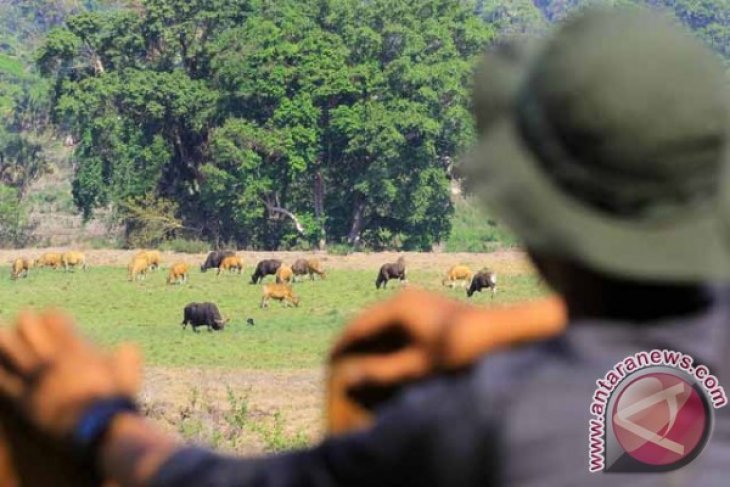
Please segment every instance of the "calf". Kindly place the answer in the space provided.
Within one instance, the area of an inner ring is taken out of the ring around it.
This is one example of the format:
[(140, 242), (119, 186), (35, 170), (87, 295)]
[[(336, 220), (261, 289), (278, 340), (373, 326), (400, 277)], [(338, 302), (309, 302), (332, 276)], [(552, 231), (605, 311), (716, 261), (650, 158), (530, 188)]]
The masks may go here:
[(217, 275), (219, 275), (224, 271), (237, 271), (238, 274), (241, 274), (244, 266), (242, 259), (234, 255), (230, 256), (226, 256), (221, 262), (218, 268)]
[(390, 279), (398, 279), (402, 282), (407, 282), (405, 260), (402, 256), (394, 263), (388, 263), (381, 266), (375, 283), (376, 285), (376, 289), (380, 289), (380, 287), (386, 288), (387, 284)]
[(167, 280), (167, 284), (183, 284), (187, 282), (188, 277), (189, 273), (189, 269), (187, 264), (183, 262), (178, 262), (171, 267), (168, 276)]
[(275, 275), (277, 271), (282, 264), (282, 261), (277, 259), (267, 259), (259, 262), (256, 267), (254, 272), (251, 277), (251, 284), (256, 284), (262, 281), (265, 276), (270, 275)]
[(275, 275), (276, 283), (290, 283), (294, 275), (291, 267), (286, 265), (281, 265), (277, 270)]
[(293, 292), (291, 286), (284, 284), (268, 284), (263, 286), (262, 300), (260, 306), (261, 308), (268, 307), (269, 300), (272, 299), (277, 300), (285, 304), (291, 303), (298, 307), (300, 299)]
[(469, 267), (464, 265), (457, 265), (450, 268), (447, 273), (445, 278), (442, 281), (442, 285), (452, 287), (456, 286), (457, 281), (461, 283), (462, 287), (468, 285), (472, 277), (473, 273)]
[(184, 307), (184, 317), (181, 325), (184, 330), (189, 323), (193, 331), (197, 333), (197, 327), (206, 326), (209, 332), (216, 330), (223, 330), (229, 319), (223, 319), (216, 305), (210, 302), (202, 303), (190, 303)]
[(24, 278), (28, 276), (29, 270), (31, 266), (31, 261), (27, 259), (23, 258), (16, 258), (13, 262), (11, 269), (11, 279), (14, 280), (18, 279), (20, 276)]
[(491, 289), (493, 298), (497, 291), (497, 277), (495, 273), (490, 271), (487, 269), (483, 269), (475, 274), (467, 291), (467, 296), (470, 297), (476, 292), (481, 292), (482, 289), (487, 288)]
[(207, 269), (219, 268), (221, 263), (225, 257), (231, 256), (235, 256), (235, 252), (228, 250), (224, 251), (218, 250), (209, 253), (204, 263), (200, 267), (201, 272), (206, 272)]

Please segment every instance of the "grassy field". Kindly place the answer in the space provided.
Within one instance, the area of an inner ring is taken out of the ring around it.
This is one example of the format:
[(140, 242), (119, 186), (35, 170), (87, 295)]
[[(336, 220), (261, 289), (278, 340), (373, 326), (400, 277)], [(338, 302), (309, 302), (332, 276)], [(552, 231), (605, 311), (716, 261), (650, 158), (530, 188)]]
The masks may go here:
[[(144, 384), (138, 399), (146, 415), (163, 428), (186, 441), (219, 448), (232, 453), (253, 454), (276, 451), (312, 443), (323, 437), (324, 377), (323, 361), (332, 342), (347, 321), (368, 305), (394, 295), (400, 287), (393, 281), (389, 290), (375, 290), (374, 281), (379, 264), (397, 259), (397, 253), (337, 255), (318, 254), (328, 272), (327, 280), (304, 281), (294, 286), (302, 301), (298, 308), (285, 308), (273, 301), (268, 309), (259, 309), (261, 286), (248, 284), (253, 263), (264, 258), (279, 258), (288, 263), (311, 254), (292, 252), (243, 252), (247, 267), (243, 275), (216, 276), (214, 272), (200, 273), (196, 266), (205, 255), (163, 252), (163, 267), (181, 259), (193, 268), (188, 285), (166, 286), (166, 269), (159, 270), (140, 283), (128, 283), (125, 266), (134, 251), (87, 250), (90, 269), (66, 274), (62, 270), (34, 269), (28, 278), (11, 282), (7, 265), (0, 267), (0, 322), (8, 322), (23, 308), (61, 307), (73, 315), (83, 333), (100, 344), (113, 345), (127, 340), (140, 344), (145, 356)], [(498, 273), (500, 290), (493, 300), (489, 292), (475, 295), (469, 302), (484, 306), (498, 306), (536, 296), (544, 291), (524, 255), (517, 250), (482, 254), (406, 253), (410, 283), (465, 300), (464, 290), (441, 287), (442, 272), (452, 264), (465, 263), (476, 269), (486, 265)], [(214, 301), (231, 321), (223, 332), (180, 330), (183, 305), (193, 301)], [(0, 250), (0, 262), (7, 263), (19, 255), (36, 258), (43, 249)], [(247, 317), (256, 320), (253, 327), (245, 325)]]
[[(25, 307), (61, 307), (72, 314), (85, 334), (98, 343), (111, 345), (124, 341), (136, 342), (141, 346), (148, 364), (160, 366), (213, 366), (252, 369), (303, 369), (320, 365), (334, 337), (347, 321), (365, 306), (395, 293), (399, 286), (393, 281), (390, 289), (377, 291), (374, 286), (375, 270), (332, 270), (325, 281), (296, 283), (295, 290), (302, 299), (299, 308), (286, 308), (273, 301), (268, 309), (259, 309), (261, 286), (249, 284), (248, 274), (216, 276), (214, 272), (202, 273), (194, 269), (188, 285), (166, 286), (164, 269), (150, 275), (145, 281), (134, 283), (126, 281), (126, 270), (120, 267), (94, 266), (87, 271), (66, 273), (49, 269), (33, 270), (27, 279), (10, 281), (8, 268), (0, 269), (1, 319), (6, 321)], [(223, 332), (210, 333), (201, 327), (200, 333), (180, 329), (183, 305), (193, 301), (214, 301), (231, 321)], [(500, 275), (500, 291), (493, 300), (488, 293), (474, 296), (471, 302), (493, 305), (525, 299), (543, 291), (533, 274)], [(466, 300), (463, 289), (451, 290), (440, 286), (441, 272), (435, 270), (409, 271), (410, 283), (432, 289)], [(255, 326), (246, 326), (246, 318), (254, 318)]]

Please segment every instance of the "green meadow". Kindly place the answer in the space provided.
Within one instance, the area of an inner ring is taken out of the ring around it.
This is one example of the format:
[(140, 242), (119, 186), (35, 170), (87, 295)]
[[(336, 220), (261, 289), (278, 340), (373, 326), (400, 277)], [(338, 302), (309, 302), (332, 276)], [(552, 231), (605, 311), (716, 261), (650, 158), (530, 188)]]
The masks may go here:
[[(331, 270), (326, 280), (305, 281), (295, 284), (295, 292), (302, 298), (299, 308), (285, 307), (272, 300), (268, 309), (260, 309), (261, 286), (249, 284), (250, 268), (242, 275), (216, 276), (214, 272), (202, 273), (194, 268), (186, 285), (165, 285), (166, 269), (151, 273), (145, 281), (127, 282), (126, 269), (118, 267), (93, 267), (86, 270), (66, 273), (61, 270), (33, 269), (27, 279), (9, 280), (9, 268), (0, 268), (0, 320), (7, 323), (23, 308), (59, 307), (74, 316), (79, 327), (86, 336), (100, 344), (112, 345), (127, 341), (139, 343), (148, 364), (166, 366), (214, 366), (271, 369), (295, 369), (313, 367), (321, 364), (331, 343), (348, 320), (368, 305), (394, 295), (400, 287), (392, 280), (388, 290), (376, 290), (374, 285), (375, 271)], [(537, 278), (531, 274), (500, 276), (500, 290), (494, 299), (488, 291), (474, 296), (469, 302), (489, 306), (522, 300), (544, 292)], [(183, 331), (180, 325), (183, 307), (193, 301), (212, 301), (218, 305), (223, 315), (231, 320), (223, 331), (210, 333), (203, 327), (195, 334), (189, 327)], [(464, 290), (440, 287), (441, 274), (434, 271), (409, 271), (409, 283), (436, 290), (459, 299), (466, 299)], [(246, 325), (247, 318), (254, 319), (255, 326)]]

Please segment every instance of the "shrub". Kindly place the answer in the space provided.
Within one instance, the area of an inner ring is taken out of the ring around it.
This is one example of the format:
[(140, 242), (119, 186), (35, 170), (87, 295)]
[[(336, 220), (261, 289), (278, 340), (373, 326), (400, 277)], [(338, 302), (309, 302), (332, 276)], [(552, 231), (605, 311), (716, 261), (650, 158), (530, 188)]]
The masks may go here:
[[(178, 432), (186, 441), (205, 445), (230, 452), (239, 451), (242, 446), (250, 445), (251, 441), (261, 444), (262, 449), (267, 452), (274, 452), (305, 447), (310, 441), (308, 436), (301, 430), (291, 433), (287, 432), (285, 417), (281, 411), (275, 408), (266, 411), (252, 407), (249, 400), (250, 388), (237, 393), (233, 388), (226, 386), (227, 404), (221, 404), (193, 386), (173, 421)], [(143, 401), (143, 410), (147, 416), (159, 421), (165, 418), (165, 413), (156, 405)]]
[(164, 241), (174, 237), (175, 232), (181, 230), (183, 226), (180, 220), (176, 215), (178, 211), (178, 205), (173, 201), (155, 197), (150, 194), (140, 198), (131, 198), (119, 204), (119, 211), (126, 228), (126, 245), (131, 248), (152, 247), (160, 245)]
[(455, 212), (452, 222), (452, 231), (446, 242), (446, 252), (488, 252), (502, 248), (516, 246), (519, 242), (506, 228), (489, 216), (475, 203), (468, 199), (460, 199), (455, 202)]
[(331, 255), (343, 256), (351, 254), (354, 250), (352, 246), (345, 244), (328, 244), (327, 247), (327, 253)]
[(91, 237), (85, 241), (85, 246), (95, 250), (112, 249), (116, 249), (123, 248), (123, 243), (117, 238), (112, 236), (110, 237)]
[(11, 247), (23, 247), (30, 243), (30, 237), (33, 226), (29, 221), (27, 206), (22, 202), (16, 189), (5, 185), (0, 184), (0, 246)]
[(185, 253), (207, 253), (210, 249), (210, 244), (204, 241), (195, 239), (175, 238), (163, 242), (159, 246), (161, 250)]

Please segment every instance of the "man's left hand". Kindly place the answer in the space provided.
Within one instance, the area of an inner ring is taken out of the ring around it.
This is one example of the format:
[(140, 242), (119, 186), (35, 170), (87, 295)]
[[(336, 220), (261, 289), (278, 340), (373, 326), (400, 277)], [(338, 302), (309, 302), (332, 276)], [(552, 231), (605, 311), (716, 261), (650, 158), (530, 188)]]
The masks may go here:
[(50, 312), (39, 314), (24, 312), (18, 319), (15, 327), (0, 329), (0, 394), (13, 402), (19, 412), (41, 431), (59, 439), (64, 439), (71, 435), (85, 410), (97, 400), (115, 397), (134, 397), (141, 384), (141, 359), (136, 347), (123, 345), (113, 354), (106, 353), (86, 342), (75, 332), (69, 318), (60, 313)]

